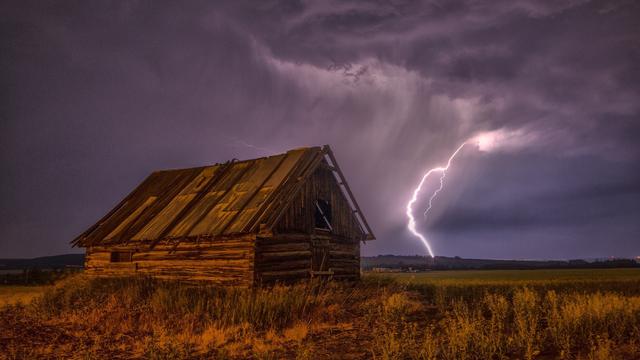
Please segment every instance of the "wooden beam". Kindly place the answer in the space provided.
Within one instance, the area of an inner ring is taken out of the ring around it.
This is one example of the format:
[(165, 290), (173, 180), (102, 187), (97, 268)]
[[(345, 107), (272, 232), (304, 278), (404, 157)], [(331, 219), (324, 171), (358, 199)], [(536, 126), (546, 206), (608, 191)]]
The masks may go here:
[(357, 202), (345, 178), (329, 145), (323, 146), (323, 150), (329, 157), (336, 171), (340, 178), (340, 180), (359, 216), (358, 216), (362, 222), (365, 227), (368, 234), (366, 234), (366, 240), (374, 240), (375, 238), (374, 234)]
[(233, 223), (245, 208), (264, 186), (273, 176), (288, 156), (290, 154), (286, 153), (278, 162), (276, 166), (272, 169), (262, 182), (254, 189), (250, 196), (248, 196), (240, 208), (227, 222), (219, 232), (219, 234), (223, 234)]
[[(202, 213), (191, 225), (185, 232), (186, 236), (189, 236), (189, 234), (197, 224), (201, 222), (208, 214), (229, 191), (233, 187), (231, 187), (222, 194), (217, 197), (216, 201), (212, 201), (205, 209)], [(215, 182), (216, 184), (220, 183), (225, 175), (227, 174), (229, 169), (233, 166), (234, 162), (231, 161), (224, 164), (225, 168), (220, 169), (220, 174)], [(207, 188), (207, 192), (213, 188), (213, 186)], [(203, 194), (206, 196), (206, 193)]]
[(288, 193), (284, 194), (278, 201), (284, 205), (276, 215), (268, 219), (267, 226), (274, 227), (289, 208), (293, 200), (309, 177), (321, 162), (323, 158), (322, 151), (319, 147), (318, 152), (313, 154), (301, 171), (301, 174), (295, 183), (290, 188)]
[[(183, 219), (202, 198), (216, 185), (233, 166), (234, 162), (233, 161), (229, 161), (224, 164), (224, 167), (214, 174), (208, 182), (181, 210), (174, 218), (164, 229), (160, 235), (153, 241), (149, 247), (149, 249), (153, 249), (154, 246), (168, 235), (174, 227), (178, 225)], [(241, 171), (242, 175), (255, 163), (255, 161), (249, 164), (245, 169)], [(223, 196), (231, 189), (228, 189)]]
[[(182, 176), (178, 175), (177, 178), (172, 181), (168, 192), (166, 192), (155, 202), (126, 227), (120, 233), (113, 241), (117, 243), (122, 243), (126, 244), (130, 242), (132, 238), (160, 213), (182, 190), (187, 185), (193, 181), (204, 168), (200, 168), (201, 170), (188, 176)], [(143, 221), (139, 221), (142, 219), (146, 219)]]
[(242, 232), (250, 232), (257, 231), (260, 233), (264, 234), (272, 230), (268, 219), (273, 216), (273, 212), (281, 205), (281, 198), (283, 194), (296, 179), (293, 179), (301, 169), (305, 163), (304, 158), (300, 158), (293, 166), (272, 192), (268, 196), (263, 203), (265, 206), (261, 206), (251, 219), (247, 223)]

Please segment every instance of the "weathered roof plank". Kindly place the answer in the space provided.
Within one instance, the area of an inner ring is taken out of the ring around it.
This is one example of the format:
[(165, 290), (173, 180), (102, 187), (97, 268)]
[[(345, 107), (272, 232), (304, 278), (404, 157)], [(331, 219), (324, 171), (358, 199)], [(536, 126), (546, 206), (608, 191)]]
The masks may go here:
[(259, 231), (261, 223), (268, 227), (274, 225), (287, 206), (287, 202), (298, 190), (315, 167), (323, 160), (325, 152), (319, 146), (292, 150), (284, 154), (250, 160), (196, 168), (160, 171), (153, 173), (107, 215), (96, 224), (72, 241), (75, 246), (89, 246), (123, 244), (129, 242), (149, 243), (153, 245), (164, 239), (179, 239), (202, 236), (210, 237)]

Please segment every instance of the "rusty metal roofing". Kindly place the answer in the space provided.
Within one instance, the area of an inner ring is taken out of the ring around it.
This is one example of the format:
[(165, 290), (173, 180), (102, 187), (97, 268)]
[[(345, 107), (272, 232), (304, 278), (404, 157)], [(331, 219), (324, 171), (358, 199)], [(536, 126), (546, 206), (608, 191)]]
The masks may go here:
[(321, 148), (314, 147), (293, 150), (283, 154), (251, 160), (221, 164), (205, 167), (154, 172), (108, 214), (95, 225), (72, 241), (73, 245), (83, 246), (115, 244), (126, 242), (152, 242), (165, 238), (196, 237), (200, 235), (213, 236), (254, 231), (270, 217), (271, 213), (278, 210), (285, 204), (281, 201), (273, 203), (276, 198), (286, 195), (311, 166), (322, 159)]
[(330, 149), (326, 146), (295, 149), (283, 154), (243, 161), (231, 162), (204, 167), (159, 171), (153, 173), (107, 215), (96, 224), (72, 241), (73, 246), (86, 246), (132, 243), (138, 242), (154, 244), (163, 239), (177, 239), (204, 236), (210, 237), (258, 231), (261, 224), (270, 229), (277, 221), (279, 215), (307, 177), (311, 174)]

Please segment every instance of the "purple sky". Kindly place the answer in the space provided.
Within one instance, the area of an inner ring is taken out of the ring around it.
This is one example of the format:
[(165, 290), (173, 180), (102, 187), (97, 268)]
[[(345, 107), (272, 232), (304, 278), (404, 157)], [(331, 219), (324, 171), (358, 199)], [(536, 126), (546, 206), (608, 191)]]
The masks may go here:
[[(565, 258), (640, 255), (640, 4), (636, 1), (432, 1), (428, 2), (292, 1), (231, 2), (83, 1), (5, 1), (0, 4), (0, 102), (0, 258), (41, 256), (71, 252), (68, 242), (103, 215), (153, 170), (196, 166), (267, 155), (300, 146), (330, 144), (379, 240), (363, 247), (363, 254), (425, 254), (425, 248), (406, 230), (405, 206), (424, 170), (442, 164), (462, 142), (488, 130), (505, 135), (492, 151), (482, 151), (472, 143), (455, 159), (428, 221), (421, 220), (427, 193), (416, 203), (418, 228), (426, 232), (437, 255), (496, 258)], [(437, 179), (425, 183), (425, 189), (435, 189)]]

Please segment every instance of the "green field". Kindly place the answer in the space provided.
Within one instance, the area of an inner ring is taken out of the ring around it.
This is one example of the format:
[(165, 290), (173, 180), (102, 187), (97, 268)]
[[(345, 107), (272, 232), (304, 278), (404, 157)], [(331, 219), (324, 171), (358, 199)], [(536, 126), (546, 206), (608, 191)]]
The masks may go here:
[(516, 270), (471, 270), (449, 271), (436, 271), (417, 273), (396, 273), (372, 274), (372, 276), (380, 276), (389, 277), (404, 283), (421, 284), (427, 283), (436, 284), (454, 284), (459, 285), (485, 283), (512, 283), (516, 285), (531, 283), (554, 282), (570, 282), (577, 281), (581, 282), (624, 281), (640, 281), (640, 269), (636, 268), (628, 269), (572, 269)]
[(528, 288), (542, 294), (551, 291), (562, 293), (576, 292), (583, 293), (613, 292), (625, 295), (640, 295), (640, 269), (578, 269), (524, 270), (479, 270), (437, 271), (418, 273), (368, 273), (365, 277), (384, 281), (390, 279), (424, 295), (439, 304), (446, 299), (466, 299), (472, 301), (482, 298), (488, 292), (509, 295), (524, 287)]

